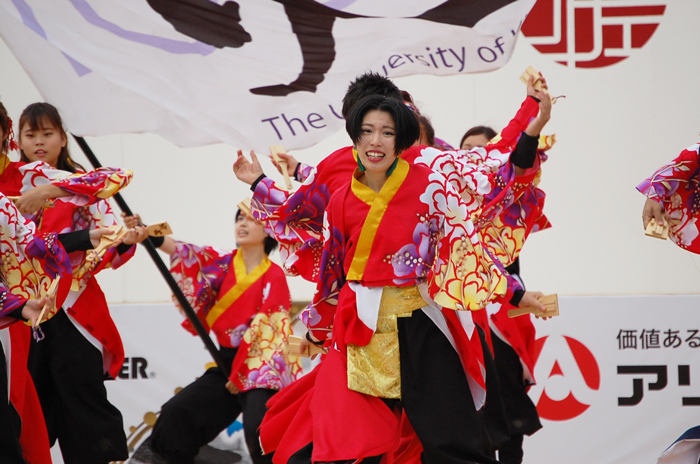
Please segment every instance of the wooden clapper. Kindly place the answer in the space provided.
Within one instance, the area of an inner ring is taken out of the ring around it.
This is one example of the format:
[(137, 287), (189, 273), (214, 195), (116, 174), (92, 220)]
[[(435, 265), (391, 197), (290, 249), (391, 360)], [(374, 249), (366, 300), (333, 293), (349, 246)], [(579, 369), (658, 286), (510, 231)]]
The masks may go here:
[(288, 340), (288, 344), (289, 354), (300, 357), (311, 357), (318, 354), (325, 354), (326, 350), (322, 347), (312, 344), (302, 351), (301, 347), (302, 339), (301, 337), (290, 335)]
[(665, 240), (668, 238), (669, 228), (669, 224), (666, 220), (664, 226), (660, 225), (656, 222), (655, 218), (651, 218), (645, 230), (645, 235), (655, 238)]
[(255, 220), (252, 210), (251, 205), (251, 198), (247, 197), (246, 197), (237, 205), (238, 209), (240, 209), (242, 213), (249, 217), (251, 219)]
[(171, 228), (167, 222), (161, 222), (163, 223), (154, 224), (147, 226), (146, 230), (147, 230), (149, 236), (158, 237), (162, 237), (167, 235), (171, 235), (173, 232)]
[(80, 284), (78, 278), (85, 274), (91, 267), (97, 263), (100, 257), (104, 256), (106, 250), (118, 244), (128, 232), (128, 229), (120, 225), (114, 225), (107, 228), (113, 233), (101, 236), (99, 245), (93, 250), (87, 252), (84, 262), (78, 269), (74, 271), (74, 278), (70, 289), (77, 292), (80, 288)]
[(287, 162), (278, 156), (279, 153), (286, 153), (284, 146), (280, 145), (270, 145), (270, 152), (273, 159), (280, 167), (285, 181), (286, 187), (288, 191), (292, 191), (293, 187), (291, 180), (288, 173), (288, 169)]
[(545, 311), (543, 312), (537, 308), (532, 306), (520, 308), (515, 308), (508, 311), (508, 317), (512, 318), (526, 314), (533, 314), (540, 317), (551, 317), (559, 315), (558, 300), (557, 294), (542, 296), (539, 301), (545, 305)]
[[(533, 85), (535, 90), (542, 91), (543, 89), (542, 82), (538, 71), (531, 66), (527, 66), (529, 67), (524, 71), (520, 77), (520, 79), (523, 83), (527, 85), (530, 74), (535, 78)], [(555, 104), (557, 101), (557, 97), (551, 97), (552, 104)]]
[(57, 291), (60, 279), (60, 275), (57, 275), (47, 290), (46, 296), (48, 299), (41, 311), (40, 314), (32, 328), (38, 330), (39, 325), (45, 320), (48, 313), (54, 308), (55, 304), (55, 298)]

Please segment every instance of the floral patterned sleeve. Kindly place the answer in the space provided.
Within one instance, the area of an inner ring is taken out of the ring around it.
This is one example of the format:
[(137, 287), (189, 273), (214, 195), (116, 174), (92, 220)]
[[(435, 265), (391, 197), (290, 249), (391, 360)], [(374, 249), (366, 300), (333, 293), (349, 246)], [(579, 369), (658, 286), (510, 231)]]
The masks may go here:
[(251, 205), (255, 218), (264, 223), (266, 231), (277, 239), (280, 246), (279, 251), (284, 270), (290, 275), (301, 275), (308, 280), (309, 271), (312, 267), (300, 270), (296, 264), (300, 257), (311, 252), (316, 252), (321, 238), (323, 215), (330, 198), (330, 192), (326, 185), (316, 182), (315, 168), (311, 168), (310, 172), (302, 186), (292, 194), (279, 187), (270, 178), (263, 178), (256, 186)]
[(430, 294), (437, 303), (444, 307), (459, 310), (475, 310), (482, 309), (492, 300), (508, 301), (517, 287), (515, 280), (509, 280), (500, 262), (492, 258), (482, 245), (476, 230), (470, 218), (469, 205), (463, 201), (461, 197), (448, 180), (438, 173), (434, 172), (430, 174), (430, 186), (420, 199), (429, 198), (430, 215), (435, 217), (442, 229), (437, 255), (428, 280)]
[[(232, 253), (210, 247), (202, 247), (182, 242), (176, 241), (176, 249), (170, 260), (171, 273), (206, 329), (210, 330), (205, 317), (216, 302), (221, 284), (231, 265)], [(194, 334), (196, 332), (189, 321), (185, 320), (182, 325), (187, 330)], [(176, 306), (182, 311), (178, 303), (174, 299)]]
[(324, 218), (324, 226), (323, 233), (324, 241), (319, 270), (320, 277), (317, 284), (317, 289), (312, 304), (300, 313), (299, 317), (316, 340), (325, 340), (331, 338), (333, 322), (338, 301), (340, 290), (345, 283), (345, 273), (343, 269), (345, 238), (341, 227), (334, 223), (333, 212), (340, 212), (339, 203), (343, 202), (343, 197), (337, 196), (331, 202)]
[(664, 208), (665, 215), (669, 223), (669, 238), (678, 246), (694, 253), (700, 254), (700, 229), (697, 224), (700, 207), (700, 142), (685, 150), (672, 162), (656, 171), (652, 176), (638, 185), (637, 189), (648, 197), (660, 203)]
[[(70, 276), (72, 267), (68, 256), (54, 233), (41, 237), (36, 236), (34, 224), (23, 217), (12, 202), (0, 193), (0, 312), (4, 314), (15, 309), (28, 299), (41, 298), (46, 292), (56, 275)], [(0, 327), (6, 325), (4, 321), (0, 321)]]
[[(10, 313), (22, 305), (27, 301), (26, 299), (13, 294), (8, 290), (4, 283), (0, 282), (0, 318), (4, 318)], [(3, 325), (0, 321), (0, 328)]]
[(297, 173), (296, 180), (299, 182), (304, 183), (306, 180), (311, 174), (315, 169), (313, 166), (308, 165), (304, 163), (300, 163), (300, 165), (298, 169), (297, 168)]
[(420, 155), (415, 159), (415, 163), (424, 165), (443, 176), (448, 180), (452, 187), (462, 198), (471, 216), (481, 209), (484, 196), (492, 192), (496, 186), (494, 182), (494, 177), (504, 165), (508, 165), (510, 152), (494, 148), (479, 148), (469, 151), (442, 151), (428, 147), (421, 150)]
[(670, 200), (673, 195), (683, 190), (693, 190), (697, 191), (699, 167), (700, 143), (698, 143), (681, 152), (679, 156), (670, 163), (657, 170), (653, 175), (638, 185), (637, 189), (648, 197), (660, 203)]
[(480, 231), (491, 224), (501, 215), (512, 207), (529, 189), (534, 188), (534, 183), (538, 182), (541, 171), (540, 167), (542, 158), (538, 156), (533, 167), (526, 170), (523, 175), (516, 176), (514, 167), (511, 163), (504, 164), (492, 178), (493, 184), (493, 189), (483, 197), (483, 206), (479, 213), (478, 217), (473, 218), (476, 226)]
[(287, 203), (296, 194), (292, 195), (286, 190), (278, 186), (271, 178), (265, 177), (256, 185), (253, 197), (251, 203), (251, 207), (255, 219), (262, 222), (265, 226), (266, 231), (282, 243), (297, 242), (301, 239), (295, 229), (288, 224), (292, 220), (285, 214), (286, 210), (291, 209)]
[(131, 171), (115, 168), (101, 168), (85, 173), (74, 173), (58, 170), (43, 162), (34, 162), (22, 166), (18, 169), (22, 175), (22, 193), (38, 186), (50, 183), (74, 194), (74, 196), (58, 198), (58, 200), (68, 202), (78, 206), (87, 205), (112, 196), (129, 184), (133, 176)]

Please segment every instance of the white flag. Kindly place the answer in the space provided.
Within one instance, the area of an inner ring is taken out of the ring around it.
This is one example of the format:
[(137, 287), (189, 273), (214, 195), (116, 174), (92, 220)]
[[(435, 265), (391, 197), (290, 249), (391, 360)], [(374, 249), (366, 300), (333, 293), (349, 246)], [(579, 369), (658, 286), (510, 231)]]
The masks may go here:
[(288, 149), (309, 147), (342, 128), (341, 102), (350, 80), (369, 70), (392, 77), (420, 74), (446, 75), (489, 71), (503, 66), (511, 57), (521, 24), (536, 0), (119, 0), (0, 0), (0, 33), (46, 100), (58, 107), (70, 132), (93, 136), (133, 132), (154, 132), (183, 147), (222, 142), (245, 149), (283, 143)]

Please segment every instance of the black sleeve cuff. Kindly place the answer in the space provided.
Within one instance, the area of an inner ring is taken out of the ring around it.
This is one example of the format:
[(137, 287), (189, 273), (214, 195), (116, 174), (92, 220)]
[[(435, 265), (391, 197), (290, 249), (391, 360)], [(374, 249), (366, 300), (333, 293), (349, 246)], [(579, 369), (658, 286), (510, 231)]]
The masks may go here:
[(537, 149), (539, 142), (539, 136), (531, 136), (524, 132), (522, 132), (517, 144), (510, 157), (510, 162), (517, 167), (524, 169), (528, 169), (534, 166), (537, 153)]
[(521, 289), (517, 289), (519, 290), (515, 290), (513, 295), (509, 303), (514, 307), (518, 307), (519, 304), (523, 297), (525, 293), (525, 290)]
[(298, 181), (299, 183), (298, 173), (302, 163), (298, 162), (295, 168), (294, 173), (294, 179)]
[(325, 341), (315, 341), (310, 338), (310, 335), (308, 331), (305, 336), (306, 339), (311, 343), (317, 346), (323, 346), (325, 343)]
[(61, 234), (58, 234), (58, 238), (66, 252), (70, 253), (76, 251), (86, 251), (94, 248), (90, 239), (89, 232), (89, 229)]
[(541, 101), (540, 99), (532, 95), (528, 95), (528, 97), (533, 99), (534, 100), (539, 104)]
[(21, 304), (19, 307), (12, 311), (6, 314), (7, 316), (12, 318), (15, 319), (23, 321), (28, 321), (22, 315), (22, 311), (26, 303)]
[(511, 264), (506, 267), (505, 268), (505, 269), (509, 274), (514, 275), (519, 275), (520, 273), (519, 258), (518, 256)]
[(121, 255), (127, 252), (133, 245), (123, 244), (125, 243), (120, 243), (117, 247), (117, 251), (119, 255)]
[(256, 187), (260, 181), (262, 181), (266, 176), (263, 172), (251, 185), (250, 190), (254, 192)]
[(158, 248), (162, 246), (166, 238), (162, 236), (158, 237), (151, 237), (149, 236), (147, 240), (156, 248)]

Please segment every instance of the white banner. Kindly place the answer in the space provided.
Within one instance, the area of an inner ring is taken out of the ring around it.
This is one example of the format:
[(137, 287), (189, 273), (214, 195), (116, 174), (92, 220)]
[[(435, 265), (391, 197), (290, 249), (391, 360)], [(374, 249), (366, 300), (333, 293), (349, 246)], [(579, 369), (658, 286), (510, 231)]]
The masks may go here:
[[(697, 316), (700, 296), (626, 296), (622, 297), (560, 297), (560, 316), (547, 321), (536, 321), (538, 343), (541, 349), (535, 369), (537, 384), (529, 391), (542, 417), (543, 428), (531, 437), (525, 437), (525, 464), (557, 461), (572, 464), (654, 463), (657, 457), (686, 430), (700, 423), (700, 320)], [(181, 317), (171, 304), (145, 305), (112, 305), (112, 315), (122, 335), (127, 359), (118, 380), (106, 383), (110, 400), (121, 410), (127, 435), (142, 424), (147, 413), (157, 413), (177, 388), (186, 386), (203, 373), (210, 358), (199, 339), (190, 335), (179, 326)], [(218, 446), (245, 450), (241, 431), (235, 426), (220, 436)], [(137, 446), (149, 435), (147, 431), (133, 446)]]
[(95, 136), (131, 132), (156, 132), (182, 147), (224, 142), (240, 148), (261, 148), (278, 142), (291, 149), (311, 146), (342, 127), (341, 101), (350, 81), (368, 69), (393, 77), (415, 74), (443, 75), (489, 71), (503, 66), (511, 56), (523, 21), (536, 0), (431, 0), (427, 1), (253, 0), (223, 1), (201, 0), (0, 0), (0, 33), (45, 98), (59, 108), (69, 129), (79, 135)]
[(700, 318), (696, 315), (700, 304), (700, 296), (622, 296), (618, 297), (560, 297), (560, 316), (547, 321), (538, 321), (536, 325), (538, 341), (541, 349), (535, 368), (536, 385), (529, 392), (537, 406), (544, 428), (531, 437), (525, 439), (525, 464), (556, 461), (572, 464), (654, 463), (659, 455), (687, 429), (700, 423)]

